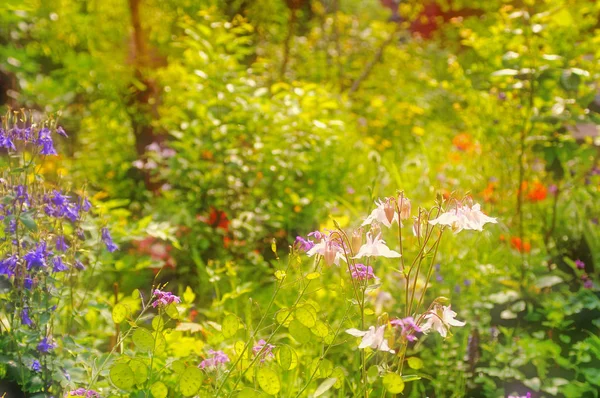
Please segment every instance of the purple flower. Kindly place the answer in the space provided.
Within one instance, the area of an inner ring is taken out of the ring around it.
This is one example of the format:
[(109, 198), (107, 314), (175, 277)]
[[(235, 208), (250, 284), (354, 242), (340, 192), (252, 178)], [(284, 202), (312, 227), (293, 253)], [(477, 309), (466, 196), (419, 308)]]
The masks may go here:
[(56, 346), (56, 344), (51, 341), (49, 341), (47, 337), (44, 337), (37, 346), (37, 350), (42, 354), (46, 354), (53, 350)]
[(306, 252), (307, 251), (311, 249), (314, 245), (312, 241), (304, 239), (303, 237), (299, 236), (297, 236), (295, 242), (295, 246), (299, 248), (301, 250)]
[(24, 259), (27, 263), (27, 268), (28, 270), (34, 267), (39, 268), (46, 267), (46, 257), (52, 253), (46, 251), (46, 242), (42, 242), (38, 244), (35, 250), (29, 252), (23, 256)]
[(422, 332), (422, 329), (417, 325), (412, 317), (408, 317), (401, 319), (395, 319), (389, 322), (392, 326), (400, 328), (402, 338), (403, 338), (410, 342), (413, 342), (417, 340), (417, 338), (414, 334)]
[(553, 195), (554, 195), (558, 192), (558, 188), (556, 184), (551, 184), (548, 188), (548, 192)]
[(68, 136), (62, 126), (60, 126), (56, 129), (56, 133), (66, 138), (68, 138)]
[(261, 363), (263, 363), (268, 359), (270, 359), (274, 357), (273, 350), (275, 346), (271, 344), (267, 344), (265, 340), (261, 339), (262, 340), (259, 340), (256, 346), (254, 346), (252, 350), (255, 355), (261, 355), (261, 360), (260, 358)]
[(17, 223), (16, 219), (10, 219), (6, 230), (8, 234), (15, 234), (17, 227)]
[(359, 263), (354, 266), (351, 265), (350, 268), (352, 272), (351, 273), (352, 278), (356, 280), (369, 280), (375, 278), (375, 276), (373, 272), (373, 268), (370, 266), (366, 266), (363, 264)]
[(40, 371), (41, 373), (42, 369), (40, 362), (36, 359), (34, 359), (32, 364), (31, 367), (32, 370), (39, 373)]
[(230, 361), (229, 357), (222, 351), (209, 350), (209, 354), (213, 356), (204, 360), (199, 364), (199, 368), (203, 369), (208, 368), (215, 368), (222, 364), (226, 363)]
[(32, 326), (33, 324), (33, 323), (29, 316), (29, 311), (28, 307), (24, 307), (21, 313), (21, 320), (23, 325)]
[(85, 270), (85, 266), (84, 265), (80, 260), (76, 260), (74, 264), (74, 267), (79, 270)]
[(153, 293), (157, 300), (152, 303), (152, 306), (156, 308), (158, 306), (166, 306), (173, 303), (180, 303), (181, 301), (179, 297), (174, 295), (170, 292), (164, 292), (158, 289), (155, 289)]
[(0, 129), (0, 147), (3, 148), (7, 148), (5, 149), (16, 151), (16, 148), (10, 136), (2, 129)]
[(576, 267), (579, 269), (584, 269), (585, 267), (585, 263), (579, 259), (578, 258), (575, 262)]
[(27, 278), (24, 278), (24, 287), (29, 290), (33, 287), (33, 279), (29, 277), (25, 277)]
[(307, 235), (308, 237), (312, 237), (319, 241), (325, 237), (325, 234), (317, 230), (312, 232)]
[(42, 147), (40, 154), (43, 155), (58, 155), (53, 145), (53, 141), (51, 137), (51, 132), (48, 128), (44, 128), (40, 130), (36, 144)]
[(461, 289), (460, 284), (457, 283), (454, 287), (454, 292), (458, 294), (459, 292), (460, 294)]
[(108, 228), (104, 227), (101, 231), (102, 237), (103, 242), (105, 243), (106, 247), (109, 252), (113, 252), (119, 249), (118, 247), (113, 241), (109, 231)]
[(89, 212), (92, 206), (88, 199), (86, 198), (84, 198), (83, 201), (82, 208), (84, 212)]
[(101, 398), (101, 395), (97, 392), (93, 390), (88, 390), (84, 388), (77, 388), (79, 389), (73, 390), (68, 392), (68, 396), (83, 396), (87, 398)]
[(61, 235), (62, 236), (58, 236), (56, 240), (56, 250), (58, 251), (62, 251), (62, 252), (66, 251), (69, 247), (66, 242), (65, 239), (65, 237)]
[(63, 272), (68, 270), (68, 268), (64, 263), (61, 257), (54, 257), (53, 260), (53, 272)]
[(591, 279), (586, 279), (583, 284), (584, 288), (588, 289), (592, 289), (593, 287), (593, 283)]
[(464, 282), (463, 282), (466, 287), (470, 287), (472, 285), (472, 281), (469, 279), (465, 279)]
[(17, 264), (17, 256), (13, 255), (1, 261), (0, 262), (0, 274), (4, 274), (8, 277), (14, 275), (16, 266)]

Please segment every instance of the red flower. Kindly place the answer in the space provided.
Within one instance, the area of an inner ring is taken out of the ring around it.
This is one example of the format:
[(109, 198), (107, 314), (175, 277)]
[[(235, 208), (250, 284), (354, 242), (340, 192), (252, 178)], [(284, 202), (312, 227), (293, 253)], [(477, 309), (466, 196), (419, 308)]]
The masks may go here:
[(527, 195), (527, 197), (530, 201), (535, 202), (544, 200), (547, 196), (547, 190), (546, 186), (539, 182), (535, 182), (529, 191)]
[(522, 242), (522, 240), (518, 237), (511, 237), (510, 243), (513, 248), (522, 253), (529, 253), (531, 249), (531, 244), (528, 242)]

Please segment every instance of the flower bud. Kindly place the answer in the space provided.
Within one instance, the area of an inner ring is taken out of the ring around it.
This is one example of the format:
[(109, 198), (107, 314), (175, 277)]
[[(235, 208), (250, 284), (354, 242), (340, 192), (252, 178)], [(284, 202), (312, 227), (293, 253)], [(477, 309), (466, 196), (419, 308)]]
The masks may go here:
[(395, 209), (391, 199), (386, 199), (386, 201), (384, 205), (384, 212), (387, 219), (390, 224), (392, 223), (394, 217)]
[(336, 257), (337, 251), (336, 251), (332, 242), (328, 242), (325, 249), (324, 258), (325, 263), (329, 266), (333, 265)]
[(380, 235), (381, 234), (381, 230), (380, 226), (376, 223), (372, 223), (371, 226), (370, 231), (372, 235), (373, 236), (375, 237)]
[(410, 218), (411, 208), (411, 204), (409, 199), (405, 197), (402, 197), (400, 201), (400, 218), (401, 220), (405, 220)]
[(351, 243), (352, 249), (354, 253), (358, 253), (359, 250), (362, 245), (362, 228), (359, 228), (353, 232), (352, 237)]

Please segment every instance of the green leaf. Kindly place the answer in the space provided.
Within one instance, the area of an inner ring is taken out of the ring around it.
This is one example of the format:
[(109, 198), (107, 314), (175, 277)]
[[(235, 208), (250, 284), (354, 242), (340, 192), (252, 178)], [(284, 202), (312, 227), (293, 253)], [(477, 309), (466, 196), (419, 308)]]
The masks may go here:
[(136, 384), (140, 385), (146, 382), (148, 377), (148, 367), (145, 363), (138, 359), (135, 359), (129, 362), (129, 366), (133, 372), (135, 377)]
[(330, 389), (336, 384), (337, 380), (336, 378), (327, 378), (318, 386), (313, 395), (313, 397), (317, 397), (320, 396), (326, 392)]
[(125, 390), (127, 390), (133, 387), (135, 383), (135, 377), (134, 373), (128, 364), (122, 363), (118, 363), (111, 368), (109, 374), (110, 379), (113, 384), (118, 388)]
[(277, 313), (276, 317), (276, 321), (286, 327), (289, 327), (290, 324), (294, 318), (289, 309), (285, 308), (286, 309), (282, 309)]
[(423, 368), (424, 365), (422, 360), (420, 358), (416, 357), (411, 357), (407, 359), (408, 366), (412, 369), (418, 370), (422, 368)]
[(262, 390), (271, 395), (276, 395), (280, 391), (281, 387), (281, 383), (278, 374), (273, 370), (269, 368), (260, 368), (257, 374), (257, 380)]
[(137, 328), (134, 332), (132, 336), (133, 341), (136, 347), (140, 351), (145, 352), (149, 352), (153, 350), (155, 346), (154, 336), (147, 329), (141, 328)]
[(416, 375), (402, 375), (402, 379), (405, 383), (408, 382), (419, 380), (423, 377)]
[(387, 373), (383, 378), (383, 384), (385, 388), (389, 393), (393, 394), (397, 394), (402, 393), (405, 384), (400, 375), (393, 373)]
[(180, 313), (179, 315), (179, 311), (175, 303), (171, 303), (164, 308), (165, 313), (171, 318), (174, 319), (179, 319)]
[(157, 316), (153, 318), (152, 323), (152, 328), (156, 331), (161, 331), (164, 329), (165, 323), (164, 319), (160, 316)]
[(157, 381), (151, 386), (150, 391), (153, 397), (156, 398), (166, 398), (168, 395), (168, 390), (167, 386), (163, 383), (159, 381)]
[(344, 383), (345, 375), (346, 377), (344, 370), (340, 367), (336, 367), (333, 371), (331, 375), (334, 378), (336, 378), (336, 382), (333, 387), (336, 389), (338, 389), (342, 387)]
[(239, 318), (233, 314), (229, 314), (224, 318), (222, 325), (222, 333), (225, 338), (229, 338), (234, 336), (237, 332), (239, 330), (240, 324)]
[(310, 328), (314, 326), (316, 322), (316, 314), (313, 314), (312, 310), (314, 311), (313, 307), (309, 306), (304, 306), (296, 309), (295, 312), (295, 318), (306, 327)]
[(116, 325), (122, 322), (129, 316), (130, 312), (129, 307), (123, 304), (119, 303), (118, 303), (113, 307), (112, 312), (112, 318)]
[(176, 360), (171, 364), (171, 368), (174, 372), (178, 374), (183, 373), (186, 369), (185, 362), (182, 360)]
[(25, 212), (26, 213), (22, 213), (19, 217), (20, 221), (26, 226), (26, 228), (32, 231), (37, 232), (38, 228), (36, 223), (32, 217), (33, 216), (29, 213)]
[(301, 344), (305, 344), (309, 342), (311, 338), (311, 333), (309, 329), (297, 320), (293, 320), (289, 326), (289, 333)]
[(279, 364), (283, 370), (290, 370), (295, 369), (298, 364), (298, 357), (295, 351), (290, 347), (286, 345), (281, 345), (278, 349), (276, 353), (276, 357)]
[(191, 286), (187, 286), (185, 291), (183, 295), (184, 302), (190, 304), (194, 302), (196, 296), (195, 294), (190, 287)]
[(184, 397), (189, 397), (195, 395), (200, 388), (204, 379), (204, 375), (200, 369), (196, 367), (188, 367), (182, 375), (180, 381), (179, 385), (180, 391)]

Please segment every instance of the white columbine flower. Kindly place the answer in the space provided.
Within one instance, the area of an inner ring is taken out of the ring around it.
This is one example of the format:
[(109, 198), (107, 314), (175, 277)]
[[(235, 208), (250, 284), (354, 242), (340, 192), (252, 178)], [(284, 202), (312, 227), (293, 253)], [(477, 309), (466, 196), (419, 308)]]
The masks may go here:
[(398, 215), (392, 202), (388, 200), (379, 200), (374, 202), (377, 206), (365, 220), (361, 226), (369, 225), (376, 221), (384, 225), (389, 228), (394, 222), (398, 222)]
[(343, 251), (339, 245), (331, 240), (327, 237), (323, 237), (319, 242), (314, 245), (311, 249), (307, 251), (307, 256), (311, 257), (316, 254), (322, 255), (328, 265), (334, 264), (339, 266), (339, 261), (342, 260), (346, 261), (344, 256)]
[(374, 239), (371, 231), (366, 234), (367, 242), (363, 245), (361, 247), (359, 251), (354, 258), (357, 259), (364, 257), (376, 257), (378, 256), (390, 258), (396, 258), (401, 257), (401, 254), (394, 251), (390, 249), (386, 246), (385, 241), (381, 239), (381, 234), (378, 234)]
[(454, 233), (458, 233), (464, 229), (482, 231), (483, 227), (486, 223), (497, 223), (497, 219), (485, 215), (481, 210), (479, 204), (475, 204), (471, 207), (464, 205), (457, 206), (451, 210), (442, 214), (435, 219), (428, 222), (432, 225), (443, 225), (451, 227)]
[(396, 352), (390, 348), (387, 340), (384, 336), (386, 325), (382, 325), (376, 329), (373, 325), (366, 331), (362, 331), (354, 328), (346, 330), (346, 333), (356, 337), (362, 337), (362, 340), (359, 346), (359, 349), (363, 349), (369, 347), (375, 350), (390, 352), (392, 354)]
[(451, 306), (444, 306), (436, 305), (434, 309), (425, 315), (426, 323), (421, 326), (421, 329), (426, 333), (432, 329), (438, 332), (442, 337), (446, 338), (451, 325), (452, 326), (463, 327), (466, 323), (455, 319), (457, 313), (451, 310)]

